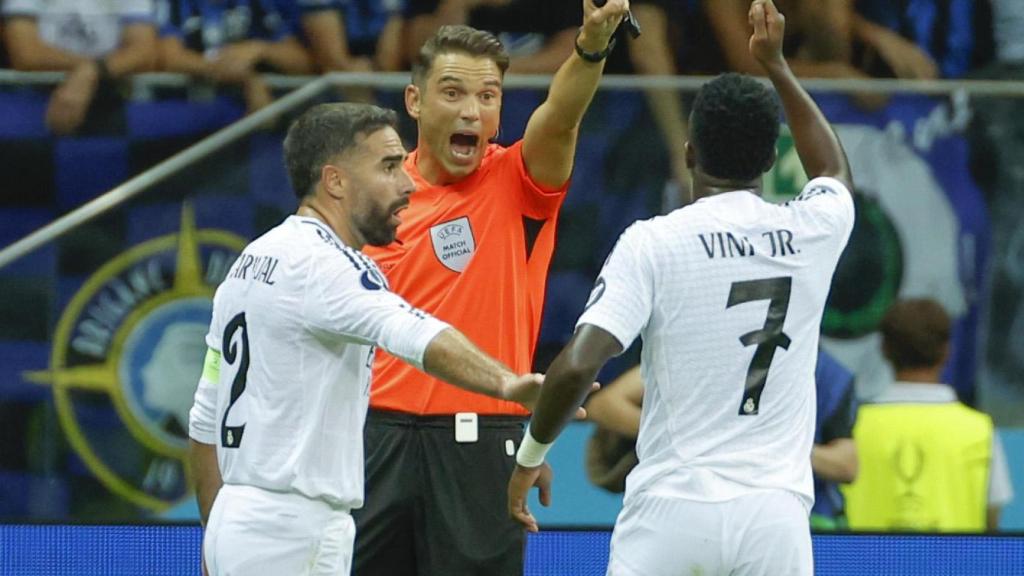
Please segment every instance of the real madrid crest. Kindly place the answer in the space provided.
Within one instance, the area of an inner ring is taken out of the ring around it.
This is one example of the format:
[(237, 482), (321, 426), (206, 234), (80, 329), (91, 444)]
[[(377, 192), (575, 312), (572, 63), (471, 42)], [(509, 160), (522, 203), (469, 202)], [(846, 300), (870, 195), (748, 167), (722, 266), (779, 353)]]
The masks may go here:
[(240, 236), (221, 230), (196, 230), (191, 205), (183, 205), (180, 231), (144, 242), (111, 260), (88, 278), (63, 311), (54, 335), (49, 370), (27, 373), (25, 379), (52, 386), (59, 419), (73, 449), (107, 488), (137, 505), (157, 511), (166, 509), (191, 493), (187, 476), (188, 414), (202, 368), (206, 345), (204, 340), (212, 313), (212, 295), (246, 242)]

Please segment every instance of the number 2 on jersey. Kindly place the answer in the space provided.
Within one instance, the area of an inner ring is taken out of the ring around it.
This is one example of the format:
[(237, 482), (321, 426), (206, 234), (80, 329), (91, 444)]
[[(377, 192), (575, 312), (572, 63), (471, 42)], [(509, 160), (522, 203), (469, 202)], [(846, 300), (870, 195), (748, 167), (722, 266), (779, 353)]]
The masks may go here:
[[(236, 315), (226, 326), (222, 340), (224, 351), (223, 357), (230, 364), (234, 364), (237, 358), (239, 361), (238, 368), (230, 389), (230, 399), (221, 421), (221, 446), (227, 448), (236, 448), (240, 446), (245, 427), (244, 423), (239, 426), (227, 426), (228, 416), (233, 406), (246, 388), (247, 376), (250, 360), (246, 318), (244, 312)], [(231, 339), (240, 329), (241, 353), (239, 358), (238, 347)]]
[(757, 345), (747, 372), (744, 391), (739, 410), (739, 415), (756, 415), (759, 411), (759, 404), (776, 348), (788, 349), (792, 341), (782, 330), (788, 310), (792, 281), (790, 276), (732, 283), (726, 308), (753, 301), (769, 300), (768, 312), (762, 329), (751, 331), (738, 338), (744, 346)]

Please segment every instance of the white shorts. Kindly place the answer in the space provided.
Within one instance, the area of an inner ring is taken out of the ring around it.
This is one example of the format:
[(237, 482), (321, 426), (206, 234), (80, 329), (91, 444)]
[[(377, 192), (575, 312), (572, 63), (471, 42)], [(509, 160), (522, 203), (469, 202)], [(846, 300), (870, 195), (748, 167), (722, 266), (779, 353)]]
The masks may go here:
[(212, 508), (203, 543), (205, 562), (211, 576), (277, 576), (286, 575), (317, 576), (322, 575), (341, 576), (350, 574), (355, 533), (354, 521), (346, 510), (333, 508), (323, 501), (310, 499), (297, 494), (272, 492), (249, 486), (225, 485), (220, 489)]
[(725, 576), (813, 576), (813, 563), (808, 513), (796, 496), (786, 491), (773, 490), (761, 492), (722, 502), (704, 502), (646, 494), (635, 495), (618, 517), (611, 541), (610, 559), (607, 574), (611, 576), (674, 576), (678, 575)]

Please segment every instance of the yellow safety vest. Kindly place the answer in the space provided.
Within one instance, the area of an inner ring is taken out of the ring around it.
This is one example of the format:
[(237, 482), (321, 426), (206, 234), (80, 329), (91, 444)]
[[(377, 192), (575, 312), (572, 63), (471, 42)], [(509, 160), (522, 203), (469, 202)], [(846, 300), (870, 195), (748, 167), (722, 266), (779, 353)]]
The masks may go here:
[(986, 529), (988, 491), (993, 429), (991, 418), (958, 402), (927, 404), (867, 404), (860, 407), (854, 431), (859, 460), (859, 472), (856, 481), (844, 489), (849, 527), (855, 530), (898, 530), (964, 532), (980, 532)]

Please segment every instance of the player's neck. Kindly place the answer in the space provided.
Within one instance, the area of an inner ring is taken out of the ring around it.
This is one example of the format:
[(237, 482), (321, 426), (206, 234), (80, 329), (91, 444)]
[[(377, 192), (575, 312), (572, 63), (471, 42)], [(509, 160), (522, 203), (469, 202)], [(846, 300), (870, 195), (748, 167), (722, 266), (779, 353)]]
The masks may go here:
[(922, 368), (904, 369), (896, 371), (895, 375), (895, 379), (900, 382), (913, 383), (934, 384), (941, 381), (942, 366), (935, 368)]
[(739, 191), (750, 191), (761, 196), (761, 185), (762, 181), (760, 176), (749, 181), (739, 181), (727, 180), (711, 176), (705, 173), (698, 167), (693, 169), (692, 183), (693, 181), (693, 190), (692, 195), (694, 201), (707, 197), (730, 192)]
[(321, 204), (316, 198), (303, 200), (295, 215), (304, 217), (317, 219), (325, 224), (338, 236), (345, 245), (358, 250), (362, 249), (363, 243), (357, 240), (352, 232), (347, 225), (346, 219), (343, 216), (325, 208)]

